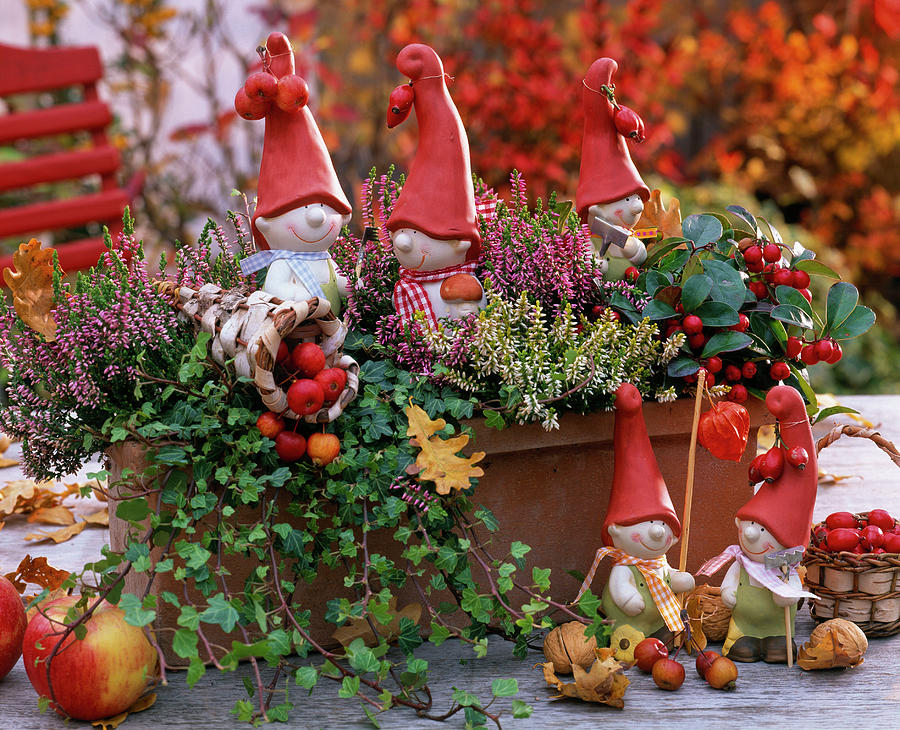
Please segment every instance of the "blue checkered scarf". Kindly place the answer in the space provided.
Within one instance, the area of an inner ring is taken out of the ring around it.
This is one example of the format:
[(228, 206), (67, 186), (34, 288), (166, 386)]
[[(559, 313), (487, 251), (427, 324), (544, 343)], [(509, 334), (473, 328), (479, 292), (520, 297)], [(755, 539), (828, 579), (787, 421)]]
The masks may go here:
[(240, 264), (243, 275), (248, 275), (271, 265), (275, 260), (286, 259), (292, 271), (296, 274), (300, 281), (313, 297), (327, 298), (317, 278), (307, 262), (319, 260), (330, 259), (330, 254), (326, 251), (307, 252), (284, 250), (263, 250), (241, 260)]

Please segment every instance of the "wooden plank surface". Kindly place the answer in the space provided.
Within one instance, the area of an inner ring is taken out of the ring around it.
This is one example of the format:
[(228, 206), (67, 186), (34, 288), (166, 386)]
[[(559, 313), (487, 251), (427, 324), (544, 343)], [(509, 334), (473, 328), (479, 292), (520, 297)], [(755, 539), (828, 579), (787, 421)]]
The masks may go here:
[[(424, 646), (419, 655), (430, 662), (436, 714), (448, 709), (453, 685), (488, 697), (493, 678), (516, 677), (520, 691), (518, 697), (534, 705), (534, 715), (526, 720), (512, 720), (508, 698), (491, 709), (503, 709), (503, 726), (521, 728), (585, 728), (606, 723), (644, 727), (767, 727), (788, 723), (793, 727), (894, 726), (900, 709), (900, 672), (896, 670), (900, 637), (872, 640), (864, 664), (854, 670), (815, 672), (760, 663), (739, 665), (738, 689), (732, 693), (712, 690), (695, 675), (692, 659), (684, 657), (688, 675), (682, 689), (672, 694), (657, 689), (649, 676), (631, 668), (624, 711), (567, 700), (553, 700), (534, 663), (543, 660), (540, 652), (531, 652), (525, 661), (512, 657), (510, 644), (492, 637), (487, 658), (477, 660), (469, 649), (451, 641), (439, 647)], [(900, 515), (900, 470), (868, 440), (844, 438), (824, 451), (820, 463), (829, 473), (859, 475), (835, 486), (820, 486), (815, 516), (819, 519), (838, 509), (857, 511), (880, 507)], [(132, 730), (244, 727), (228, 713), (235, 701), (246, 698), (240, 678), (250, 675), (247, 665), (232, 674), (208, 673), (193, 690), (187, 690), (183, 674), (173, 674), (154, 707), (129, 719), (123, 727)], [(0, 569), (8, 570), (27, 552), (47, 555), (52, 565), (73, 568), (97, 556), (106, 531), (90, 528), (68, 544), (35, 547), (21, 538), (34, 527), (14, 519), (0, 533)], [(289, 726), (300, 728), (371, 728), (357, 701), (337, 699), (337, 688), (330, 683), (316, 687), (310, 695), (291, 685), (289, 697), (296, 705)], [(20, 662), (0, 685), (0, 728), (65, 728), (61, 718), (38, 714), (36, 700)], [(889, 439), (900, 444), (900, 396), (846, 396), (841, 401), (860, 410)], [(442, 726), (417, 718), (410, 710), (396, 709), (379, 717), (383, 728), (434, 728)], [(805, 608), (798, 613), (798, 640), (805, 641), (814, 626)], [(17, 477), (17, 468), (0, 470), (0, 482)], [(462, 727), (461, 713), (449, 721), (448, 727)], [(83, 505), (84, 512), (95, 509), (97, 505)], [(90, 727), (73, 721), (68, 727)]]

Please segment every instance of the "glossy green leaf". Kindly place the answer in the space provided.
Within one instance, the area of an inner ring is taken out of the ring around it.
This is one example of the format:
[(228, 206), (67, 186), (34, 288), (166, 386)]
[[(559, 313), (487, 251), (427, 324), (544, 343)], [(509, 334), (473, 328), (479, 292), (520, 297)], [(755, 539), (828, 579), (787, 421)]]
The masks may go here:
[(699, 365), (697, 361), (691, 358), (684, 356), (680, 356), (671, 361), (668, 366), (667, 371), (669, 376), (675, 378), (693, 374), (699, 369)]
[(805, 312), (794, 305), (786, 304), (779, 304), (771, 310), (771, 317), (786, 323), (808, 329), (814, 329), (814, 324), (812, 318)]
[(751, 337), (745, 333), (733, 331), (715, 333), (706, 343), (700, 357), (710, 357), (722, 352), (729, 352), (741, 350), (749, 346), (752, 342)]
[(840, 325), (846, 320), (857, 305), (859, 297), (858, 291), (854, 285), (847, 282), (838, 282), (831, 287), (828, 292), (826, 306), (826, 325), (825, 329), (827, 334)]
[(788, 382), (797, 386), (807, 402), (806, 411), (811, 415), (818, 411), (818, 404), (816, 395), (806, 378), (803, 371), (792, 364), (788, 363), (789, 369), (791, 370), (792, 376)]
[(788, 304), (798, 308), (804, 312), (811, 318), (813, 318), (813, 311), (809, 301), (795, 288), (788, 286), (781, 285), (776, 287), (776, 298), (779, 304)]
[(715, 301), (707, 301), (695, 309), (694, 313), (702, 319), (704, 326), (711, 327), (728, 327), (739, 323), (739, 314), (737, 310), (727, 304)]
[(643, 287), (646, 292), (652, 296), (661, 288), (668, 286), (672, 283), (670, 279), (670, 275), (652, 270), (646, 272), (644, 275)]
[(653, 266), (663, 258), (667, 254), (681, 246), (684, 246), (689, 240), (681, 237), (666, 238), (650, 248), (646, 259), (643, 264), (643, 268), (649, 268)]
[(836, 405), (821, 410), (817, 413), (813, 423), (818, 423), (834, 415), (846, 413), (851, 414), (860, 414), (857, 410), (846, 406)]
[(647, 304), (643, 311), (643, 316), (653, 321), (660, 320), (664, 320), (673, 317), (677, 314), (676, 310), (671, 306), (661, 301), (654, 299)]
[(755, 217), (751, 213), (741, 206), (737, 205), (726, 206), (726, 210), (739, 218), (748, 224), (754, 232), (754, 236), (759, 236), (761, 232)]
[(682, 227), (683, 235), (693, 243), (695, 248), (706, 246), (708, 244), (717, 242), (723, 234), (723, 227), (721, 222), (713, 216), (706, 214), (695, 214), (686, 217), (682, 222)]
[(838, 326), (831, 329), (830, 336), (838, 340), (850, 339), (862, 335), (874, 325), (876, 318), (875, 313), (867, 307), (861, 305), (856, 307), (844, 321)]
[(500, 678), (492, 681), (492, 695), (499, 697), (506, 697), (513, 696), (518, 693), (518, 684), (516, 678)]
[(702, 261), (703, 270), (714, 283), (710, 294), (712, 300), (726, 304), (737, 310), (744, 304), (747, 288), (740, 273), (727, 262), (711, 259)]
[(681, 302), (685, 312), (693, 312), (708, 296), (712, 288), (712, 280), (707, 276), (703, 274), (693, 275), (683, 283), (682, 287)]
[(841, 279), (840, 275), (826, 265), (814, 259), (805, 259), (793, 262), (793, 268), (801, 270), (811, 275), (816, 275), (823, 276), (834, 279)]
[(779, 244), (783, 243), (783, 239), (780, 233), (771, 222), (761, 216), (757, 219), (764, 222), (770, 233), (770, 240), (775, 243)]

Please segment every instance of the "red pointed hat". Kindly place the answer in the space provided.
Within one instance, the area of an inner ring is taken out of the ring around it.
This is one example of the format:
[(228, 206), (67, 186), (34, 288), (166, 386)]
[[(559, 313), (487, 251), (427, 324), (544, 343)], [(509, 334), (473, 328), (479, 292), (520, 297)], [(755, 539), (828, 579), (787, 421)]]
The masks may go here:
[(580, 217), (585, 220), (590, 206), (615, 201), (636, 193), (646, 202), (649, 198), (650, 191), (643, 181), (632, 160), (624, 136), (617, 131), (614, 121), (614, 106), (600, 89), (604, 85), (611, 86), (613, 75), (617, 69), (617, 62), (609, 58), (600, 58), (590, 66), (582, 86), (583, 107), (585, 116), (580, 174), (576, 197), (576, 208)]
[[(264, 144), (259, 176), (257, 205), (252, 221), (252, 228), (258, 246), (267, 250), (269, 246), (255, 224), (256, 218), (277, 216), (293, 208), (312, 203), (325, 203), (343, 215), (351, 212), (351, 207), (339, 183), (330, 155), (314, 118), (307, 105), (295, 112), (285, 112), (273, 104), (265, 120)], [(271, 33), (265, 44), (271, 58), (271, 70), (278, 78), (295, 72), (293, 51), (286, 36), (281, 33)]]
[(616, 392), (614, 438), (614, 472), (609, 504), (602, 528), (603, 543), (609, 546), (613, 544), (607, 529), (611, 524), (630, 525), (649, 520), (661, 520), (670, 526), (676, 538), (681, 535), (681, 527), (670, 498), (666, 484), (660, 471), (650, 442), (642, 412), (642, 398), (636, 387), (629, 383), (623, 383)]
[(467, 252), (466, 260), (477, 260), (480, 249), (480, 235), (477, 222), (468, 142), (466, 132), (456, 107), (448, 92), (441, 59), (431, 47), (423, 44), (409, 44), (400, 51), (396, 63), (398, 69), (411, 79), (419, 134), (418, 146), (407, 178), (386, 225), (391, 232), (403, 228), (412, 228), (440, 240), (469, 240), (472, 244)]
[(786, 451), (798, 446), (805, 448), (809, 458), (805, 468), (801, 470), (786, 463), (782, 475), (772, 483), (763, 482), (756, 494), (737, 512), (737, 519), (754, 521), (766, 528), (786, 549), (801, 546), (806, 547), (809, 540), (817, 489), (818, 473), (816, 451), (811, 428), (802, 398), (796, 390), (789, 386), (780, 385), (772, 388), (766, 396), (766, 407), (778, 419), (780, 432)]

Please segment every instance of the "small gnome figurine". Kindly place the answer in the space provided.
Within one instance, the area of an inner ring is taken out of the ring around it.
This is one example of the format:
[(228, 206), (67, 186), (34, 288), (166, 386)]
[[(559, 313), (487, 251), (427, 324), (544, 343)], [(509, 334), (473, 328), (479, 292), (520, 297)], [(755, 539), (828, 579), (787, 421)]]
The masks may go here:
[(482, 307), (482, 302), (484, 298), (484, 292), (481, 284), (475, 276), (467, 273), (457, 273), (447, 278), (441, 283), (440, 294), (447, 306), (449, 317), (455, 319), (462, 318), (470, 314), (478, 312)]
[(629, 264), (639, 265), (647, 258), (646, 247), (632, 233), (651, 194), (634, 165), (626, 143), (626, 137), (641, 143), (644, 138), (644, 124), (633, 110), (616, 103), (612, 78), (618, 67), (616, 61), (609, 58), (600, 58), (591, 65), (583, 82), (582, 94), (585, 117), (580, 174), (576, 197), (576, 209), (581, 219), (588, 224), (592, 234), (598, 263), (610, 279), (619, 279)]
[(281, 33), (271, 33), (267, 40), (264, 58), (268, 71), (278, 79), (279, 95), (265, 113), (265, 137), (259, 176), (257, 205), (251, 222), (254, 238), (260, 251), (241, 261), (242, 272), (247, 275), (268, 266), (263, 290), (286, 301), (304, 300), (314, 296), (327, 298), (335, 315), (340, 315), (342, 295), (347, 295), (347, 280), (337, 273), (328, 250), (350, 219), (351, 207), (339, 183), (328, 150), (303, 94), (293, 100), (303, 103), (283, 103), (283, 87), (288, 87), (290, 82), (305, 84), (295, 73), (294, 54), (287, 37)]
[(808, 543), (816, 495), (818, 475), (816, 453), (809, 421), (801, 395), (792, 387), (781, 385), (772, 388), (766, 396), (766, 407), (778, 420), (778, 426), (786, 450), (801, 447), (807, 451), (808, 461), (802, 469), (786, 462), (782, 474), (770, 483), (764, 482), (756, 493), (737, 513), (738, 544), (729, 546), (725, 551), (702, 566), (699, 574), (712, 575), (734, 557), (734, 562), (727, 572), (721, 586), (722, 601), (733, 610), (728, 633), (722, 652), (735, 661), (781, 663), (787, 662), (787, 640), (784, 607), (790, 607), (789, 620), (790, 632), (793, 637), (797, 601), (803, 597), (817, 599), (815, 595), (804, 590), (796, 568)]
[[(472, 276), (480, 251), (480, 235), (477, 222), (467, 136), (458, 112), (448, 92), (441, 60), (432, 48), (423, 44), (411, 44), (401, 49), (396, 62), (397, 68), (412, 80), (393, 91), (387, 124), (392, 127), (404, 120), (414, 107), (419, 128), (419, 144), (407, 178), (387, 223), (393, 242), (394, 253), (400, 264), (400, 279), (394, 288), (393, 301), (396, 310), (404, 320), (411, 320), (417, 311), (423, 311), (427, 321), (434, 326), (439, 318), (453, 316), (450, 305), (441, 295), (442, 284), (451, 275), (463, 273)], [(477, 307), (486, 305), (483, 292)]]
[(655, 636), (669, 645), (674, 634), (683, 630), (679, 602), (674, 594), (694, 589), (694, 579), (690, 574), (670, 569), (664, 554), (680, 539), (681, 527), (653, 452), (642, 413), (642, 397), (634, 385), (625, 382), (617, 390), (615, 403), (614, 452), (615, 456), (613, 481), (608, 509), (602, 528), (603, 547), (599, 550), (577, 597), (587, 591), (601, 558), (609, 556), (616, 561), (602, 595), (602, 607), (606, 617), (615, 621), (616, 628), (627, 625), (647, 636)]

